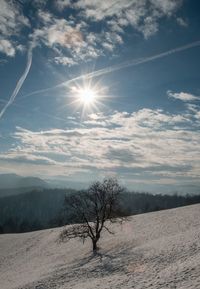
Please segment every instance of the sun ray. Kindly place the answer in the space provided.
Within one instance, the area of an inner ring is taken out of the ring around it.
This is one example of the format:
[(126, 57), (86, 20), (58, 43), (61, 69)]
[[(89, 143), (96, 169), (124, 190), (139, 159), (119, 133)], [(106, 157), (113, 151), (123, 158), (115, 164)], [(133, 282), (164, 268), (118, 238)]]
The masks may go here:
[(103, 102), (103, 98), (108, 97), (108, 88), (100, 84), (100, 82), (95, 82), (95, 83), (90, 79), (84, 78), (84, 81), (80, 83), (75, 83), (70, 89), (70, 95), (72, 99), (73, 100), (69, 103), (74, 107), (75, 110), (81, 110), (81, 115), (83, 118), (86, 113), (90, 113), (95, 111), (99, 111), (99, 109), (103, 106), (105, 106)]

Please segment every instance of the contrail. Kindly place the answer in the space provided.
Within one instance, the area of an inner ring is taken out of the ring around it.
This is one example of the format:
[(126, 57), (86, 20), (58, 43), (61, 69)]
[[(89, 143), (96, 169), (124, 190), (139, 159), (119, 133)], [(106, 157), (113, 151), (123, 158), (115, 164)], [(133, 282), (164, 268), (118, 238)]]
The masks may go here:
[(55, 86), (43, 89), (37, 90), (23, 96), (22, 98), (23, 98), (40, 93), (47, 92), (51, 90), (53, 90), (60, 87), (67, 86), (71, 83), (82, 79), (89, 79), (114, 72), (128, 67), (136, 66), (162, 58), (172, 54), (180, 52), (191, 48), (200, 46), (200, 40), (197, 41), (183, 46), (182, 46), (169, 50), (159, 54), (143, 58), (137, 59), (133, 59), (122, 63), (118, 65), (115, 65), (102, 69), (83, 75), (74, 78), (63, 82), (56, 85)]
[(32, 48), (33, 50), (32, 44), (28, 51), (27, 58), (27, 62), (26, 67), (23, 74), (22, 75), (18, 81), (14, 90), (8, 101), (0, 112), (0, 120), (10, 105), (14, 102), (15, 98), (16, 97), (24, 82), (28, 74), (31, 67), (32, 61)]
[[(159, 54), (144, 58), (130, 60), (126, 62), (124, 62), (118, 65), (113, 66), (103, 69), (99, 70), (89, 74), (89, 77), (96, 77), (105, 74), (120, 70), (127, 67), (136, 66), (145, 63), (153, 61), (157, 59), (159, 59), (175, 53), (179, 52), (195, 47), (200, 46), (200, 41), (197, 41), (180, 47), (175, 48)], [(87, 78), (87, 75), (86, 76)]]

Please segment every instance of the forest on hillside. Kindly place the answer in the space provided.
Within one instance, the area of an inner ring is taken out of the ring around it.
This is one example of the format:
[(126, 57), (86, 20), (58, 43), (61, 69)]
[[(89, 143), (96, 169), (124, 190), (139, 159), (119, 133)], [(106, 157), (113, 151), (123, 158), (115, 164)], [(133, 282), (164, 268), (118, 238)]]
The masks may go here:
[[(29, 192), (0, 198), (0, 233), (13, 233), (26, 232), (50, 228), (61, 226), (65, 224), (73, 223), (74, 221), (70, 216), (70, 212), (64, 209), (64, 199), (70, 194), (76, 194), (77, 191), (70, 189), (45, 189), (41, 190), (33, 190)], [(200, 195), (187, 195), (183, 196), (179, 195), (167, 195), (157, 194), (155, 195), (147, 193), (131, 192), (126, 191), (120, 196), (121, 210), (118, 215), (126, 215), (126, 216), (173, 208), (193, 204), (200, 203)]]

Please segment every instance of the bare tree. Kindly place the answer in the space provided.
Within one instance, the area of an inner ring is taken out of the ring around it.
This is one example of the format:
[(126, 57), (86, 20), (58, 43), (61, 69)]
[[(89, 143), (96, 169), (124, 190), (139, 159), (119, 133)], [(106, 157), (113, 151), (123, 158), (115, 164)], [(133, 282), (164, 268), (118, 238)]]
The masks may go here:
[(116, 179), (112, 178), (108, 178), (101, 182), (96, 182), (92, 184), (86, 192), (80, 192), (66, 197), (65, 202), (65, 207), (72, 211), (73, 218), (76, 222), (80, 223), (67, 226), (62, 232), (60, 236), (61, 240), (68, 240), (74, 238), (80, 238), (84, 241), (85, 239), (90, 238), (92, 242), (93, 251), (97, 251), (97, 242), (99, 241), (103, 229), (109, 231), (107, 232), (112, 233), (106, 224), (107, 219), (111, 222), (122, 221), (122, 218), (119, 218), (120, 204), (119, 199), (120, 195), (124, 190), (118, 183)]

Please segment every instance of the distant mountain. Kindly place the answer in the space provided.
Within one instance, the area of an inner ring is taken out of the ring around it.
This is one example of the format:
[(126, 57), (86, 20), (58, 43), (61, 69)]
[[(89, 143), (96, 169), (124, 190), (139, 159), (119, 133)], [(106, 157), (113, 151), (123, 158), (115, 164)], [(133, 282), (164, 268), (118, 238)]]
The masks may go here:
[(24, 177), (20, 179), (18, 183), (18, 186), (21, 188), (33, 187), (40, 188), (44, 188), (48, 186), (48, 184), (43, 180), (39, 178), (35, 177)]
[(16, 188), (17, 184), (21, 178), (21, 177), (15, 174), (0, 174), (0, 189), (5, 189)]
[(46, 188), (48, 187), (48, 183), (41, 179), (37, 177), (23, 177), (16, 174), (0, 174), (0, 197), (18, 194), (23, 193), (27, 191), (29, 191), (33, 189), (41, 189)]
[(51, 188), (58, 188), (62, 189), (71, 188), (75, 190), (79, 190), (88, 188), (89, 184), (87, 182), (73, 181), (66, 180), (60, 179), (46, 179), (47, 182)]

